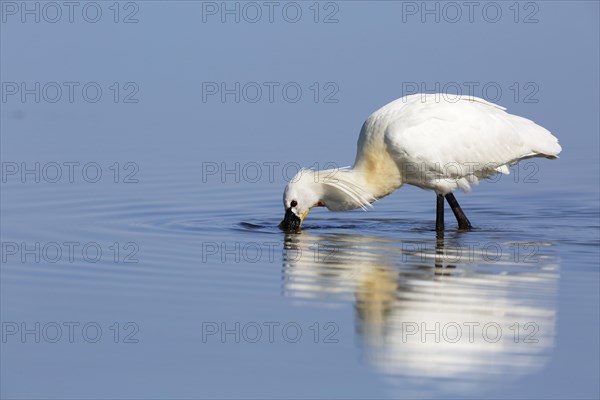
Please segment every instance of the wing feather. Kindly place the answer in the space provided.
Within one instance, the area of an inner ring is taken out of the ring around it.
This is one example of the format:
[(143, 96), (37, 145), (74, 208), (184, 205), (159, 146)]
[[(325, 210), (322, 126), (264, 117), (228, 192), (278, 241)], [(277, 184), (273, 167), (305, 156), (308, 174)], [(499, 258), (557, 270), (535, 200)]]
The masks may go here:
[(384, 140), (387, 150), (399, 166), (403, 174), (404, 182), (445, 193), (450, 192), (458, 188), (469, 190), (469, 184), (497, 173), (509, 173), (508, 167), (522, 159), (533, 157), (556, 157), (561, 150), (558, 140), (546, 129), (525, 118), (509, 114), (502, 108), (484, 100), (471, 97), (458, 100), (454, 102), (442, 101), (430, 96), (415, 98), (416, 95), (403, 104), (393, 106), (398, 100), (380, 110), (369, 119), (384, 129)]

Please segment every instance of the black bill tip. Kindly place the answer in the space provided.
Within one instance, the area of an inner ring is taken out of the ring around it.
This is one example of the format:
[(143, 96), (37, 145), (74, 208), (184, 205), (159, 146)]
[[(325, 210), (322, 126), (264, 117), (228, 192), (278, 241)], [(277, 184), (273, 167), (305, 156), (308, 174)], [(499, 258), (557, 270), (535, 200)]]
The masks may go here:
[(288, 208), (285, 213), (284, 218), (280, 224), (279, 223), (279, 228), (288, 233), (296, 233), (300, 231), (301, 219), (292, 212), (291, 208)]

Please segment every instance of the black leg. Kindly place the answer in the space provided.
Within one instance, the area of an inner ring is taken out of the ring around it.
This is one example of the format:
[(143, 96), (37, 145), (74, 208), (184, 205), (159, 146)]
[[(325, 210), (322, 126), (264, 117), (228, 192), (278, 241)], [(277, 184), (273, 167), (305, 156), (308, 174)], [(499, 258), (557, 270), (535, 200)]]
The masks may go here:
[(453, 212), (456, 218), (458, 223), (459, 229), (464, 230), (468, 230), (472, 228), (472, 226), (453, 194), (449, 192), (445, 197)]
[(437, 194), (436, 211), (436, 231), (439, 232), (443, 232), (444, 230), (444, 196), (440, 194)]

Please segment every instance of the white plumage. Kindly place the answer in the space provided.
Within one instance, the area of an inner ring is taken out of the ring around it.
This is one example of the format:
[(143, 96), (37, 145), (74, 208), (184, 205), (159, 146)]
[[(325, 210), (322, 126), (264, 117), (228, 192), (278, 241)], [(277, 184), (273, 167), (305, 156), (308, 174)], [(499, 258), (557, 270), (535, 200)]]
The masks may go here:
[(355, 163), (352, 168), (332, 169), (323, 171), (303, 170), (287, 185), (284, 194), (284, 206), (288, 219), (296, 216), (299, 220), (298, 227), (310, 209), (315, 206), (324, 206), (333, 211), (370, 207), (372, 202), (393, 192), (406, 183), (434, 191), (439, 195), (454, 198), (451, 193), (457, 189), (470, 190), (470, 185), (498, 173), (509, 174), (509, 166), (523, 159), (534, 157), (556, 158), (561, 150), (557, 138), (544, 128), (527, 119), (507, 113), (504, 108), (476, 97), (453, 97), (437, 94), (416, 94), (395, 100), (371, 114), (364, 123), (359, 136)]

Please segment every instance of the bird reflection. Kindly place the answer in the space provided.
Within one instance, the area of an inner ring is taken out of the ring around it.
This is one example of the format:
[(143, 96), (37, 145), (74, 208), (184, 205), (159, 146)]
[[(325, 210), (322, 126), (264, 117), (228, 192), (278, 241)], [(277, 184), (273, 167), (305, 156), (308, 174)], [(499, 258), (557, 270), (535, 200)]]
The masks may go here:
[(549, 252), (549, 243), (535, 243), (537, 251), (535, 260), (516, 259), (530, 243), (526, 242), (505, 242), (471, 243), (471, 235), (455, 232), (428, 237), (420, 236), (402, 241), (355, 234), (317, 234), (305, 230), (300, 234), (290, 234), (285, 237), (283, 260), (283, 292), (285, 296), (319, 299), (325, 302), (342, 299), (353, 301), (356, 313), (356, 330), (367, 361), (382, 374), (393, 376), (405, 395), (408, 387), (414, 389), (414, 395), (433, 394), (439, 391), (455, 394), (467, 394), (531, 374), (543, 367), (552, 351), (556, 317), (554, 302), (557, 290), (558, 262)]

